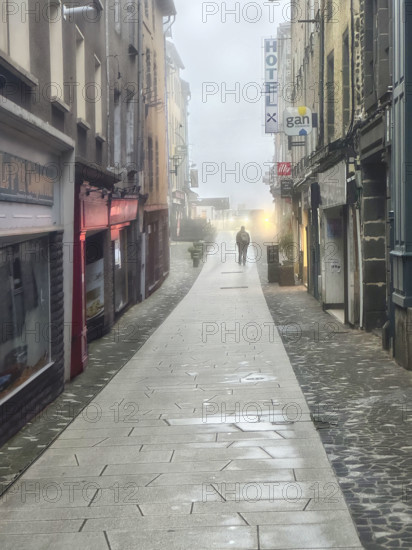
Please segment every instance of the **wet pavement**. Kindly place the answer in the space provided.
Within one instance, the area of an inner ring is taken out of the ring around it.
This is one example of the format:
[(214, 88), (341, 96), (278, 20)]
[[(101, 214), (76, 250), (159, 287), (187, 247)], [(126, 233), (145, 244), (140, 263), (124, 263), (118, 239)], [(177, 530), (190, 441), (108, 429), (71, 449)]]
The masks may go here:
[(258, 264), (264, 295), (310, 409), (313, 418), (365, 548), (371, 550), (412, 548), (412, 373), (398, 366), (381, 348), (380, 339), (372, 334), (346, 327), (325, 312), (303, 286), (285, 287), (267, 283), (267, 266), (264, 256)]
[[(223, 262), (217, 251), (204, 265), (200, 275), (187, 295), (130, 360), (121, 354), (117, 361), (126, 362), (82, 412), (3, 496), (0, 508), (0, 546), (4, 549), (68, 549), (75, 545), (87, 549), (177, 549), (221, 550), (229, 548), (254, 550), (361, 549), (361, 545), (342, 493), (279, 335), (266, 304), (255, 265), (240, 267), (232, 261)], [(111, 357), (103, 344), (100, 354), (94, 354), (102, 366)]]
[(171, 244), (171, 273), (160, 289), (146, 300), (130, 309), (120, 319), (109, 334), (100, 339), (89, 344), (89, 359), (86, 371), (65, 386), (65, 390), (54, 403), (42, 411), (15, 436), (8, 441), (0, 450), (0, 496), (22, 473), (93, 400), (93, 399), (144, 343), (151, 334), (157, 329), (190, 289), (202, 268), (194, 269), (187, 248), (193, 244), (181, 242)]

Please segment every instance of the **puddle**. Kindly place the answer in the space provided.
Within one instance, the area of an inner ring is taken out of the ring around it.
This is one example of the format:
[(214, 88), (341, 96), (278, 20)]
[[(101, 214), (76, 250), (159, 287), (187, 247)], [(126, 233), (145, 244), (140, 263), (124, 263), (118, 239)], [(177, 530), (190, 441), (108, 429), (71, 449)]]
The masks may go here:
[(259, 374), (252, 374), (240, 379), (241, 383), (245, 383), (263, 381), (273, 381), (277, 379), (276, 377), (267, 375)]

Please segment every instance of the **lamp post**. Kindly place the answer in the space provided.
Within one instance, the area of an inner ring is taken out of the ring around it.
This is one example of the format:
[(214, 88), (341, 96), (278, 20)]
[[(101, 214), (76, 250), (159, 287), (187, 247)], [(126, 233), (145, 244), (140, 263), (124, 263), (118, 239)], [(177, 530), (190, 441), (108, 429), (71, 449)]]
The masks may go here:
[(170, 158), (171, 163), (173, 164), (174, 168), (170, 170), (170, 173), (174, 174), (176, 177), (178, 174), (178, 169), (179, 167), (182, 163), (184, 159), (183, 158), (183, 157), (177, 154), (174, 155), (174, 156)]

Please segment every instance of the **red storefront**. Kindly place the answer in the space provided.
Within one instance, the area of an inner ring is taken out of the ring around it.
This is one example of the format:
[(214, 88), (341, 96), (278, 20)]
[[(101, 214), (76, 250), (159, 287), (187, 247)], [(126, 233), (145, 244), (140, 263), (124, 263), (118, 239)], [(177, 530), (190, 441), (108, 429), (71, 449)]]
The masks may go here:
[(112, 246), (113, 270), (113, 288), (114, 310), (115, 316), (119, 315), (130, 303), (137, 300), (133, 296), (133, 292), (131, 287), (137, 276), (137, 263), (138, 258), (137, 249), (137, 231), (136, 222), (138, 207), (138, 198), (112, 198), (110, 204), (109, 225), (110, 223), (110, 234)]
[(116, 191), (94, 186), (84, 181), (76, 184), (73, 259), (73, 309), (71, 377), (80, 374), (86, 366), (88, 354), (87, 343), (102, 336), (109, 331), (115, 319), (133, 300), (133, 295), (129, 290), (138, 267), (133, 259), (136, 255), (136, 224), (138, 200), (135, 196), (122, 198), (113, 196)]

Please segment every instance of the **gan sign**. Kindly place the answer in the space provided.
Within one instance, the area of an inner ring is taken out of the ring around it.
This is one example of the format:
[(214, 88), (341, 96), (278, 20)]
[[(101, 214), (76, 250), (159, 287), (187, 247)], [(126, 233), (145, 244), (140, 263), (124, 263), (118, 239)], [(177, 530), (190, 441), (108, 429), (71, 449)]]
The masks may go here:
[(277, 45), (277, 41), (274, 39), (264, 39), (265, 59), (265, 133), (274, 133), (278, 132), (278, 68)]
[(311, 133), (313, 128), (312, 119), (312, 113), (310, 109), (304, 106), (296, 108), (286, 108), (284, 112), (284, 117), (283, 121), (285, 134), (289, 136), (303, 136), (307, 135)]

